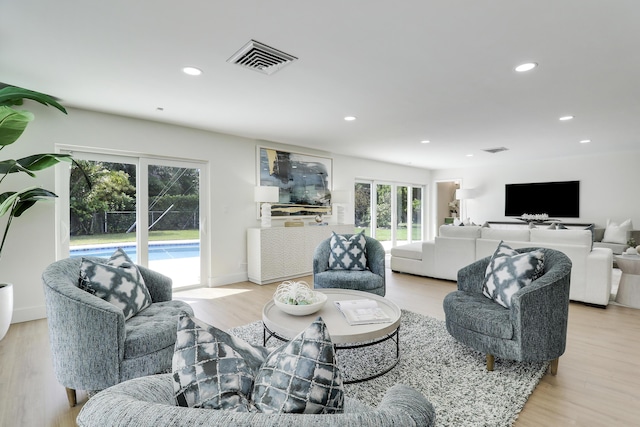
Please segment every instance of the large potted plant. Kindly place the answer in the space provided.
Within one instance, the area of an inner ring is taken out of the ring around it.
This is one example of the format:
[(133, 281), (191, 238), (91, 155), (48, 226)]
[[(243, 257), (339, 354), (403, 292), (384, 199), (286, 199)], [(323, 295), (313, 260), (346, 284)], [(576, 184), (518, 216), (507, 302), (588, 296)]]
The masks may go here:
[[(11, 107), (22, 105), (25, 99), (33, 100), (45, 105), (54, 107), (66, 115), (66, 109), (52, 97), (44, 94), (13, 86), (5, 86), (0, 89), (0, 150), (16, 142), (28, 125), (35, 118), (31, 112), (23, 110), (17, 110)], [(0, 217), (7, 216), (0, 246), (0, 260), (11, 224), (13, 219), (20, 216), (37, 202), (44, 199), (48, 199), (56, 196), (53, 192), (39, 187), (31, 187), (16, 191), (8, 191), (0, 193)], [(61, 161), (71, 161), (71, 156), (67, 154), (46, 153), (48, 154), (36, 154), (18, 159), (0, 160), (0, 185), (12, 173), (23, 173), (35, 178), (35, 172), (51, 167)], [(10, 324), (13, 311), (13, 285), (0, 282), (0, 340), (4, 338)]]

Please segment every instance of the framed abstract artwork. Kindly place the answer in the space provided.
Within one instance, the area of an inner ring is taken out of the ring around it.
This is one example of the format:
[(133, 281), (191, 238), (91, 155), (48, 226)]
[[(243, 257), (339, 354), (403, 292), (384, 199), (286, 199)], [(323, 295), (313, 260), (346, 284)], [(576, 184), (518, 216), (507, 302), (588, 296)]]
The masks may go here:
[(257, 147), (257, 186), (275, 186), (279, 188), (279, 202), (270, 204), (272, 217), (307, 216), (326, 215), (331, 214), (331, 199), (332, 159), (318, 156), (290, 152), (263, 147)]

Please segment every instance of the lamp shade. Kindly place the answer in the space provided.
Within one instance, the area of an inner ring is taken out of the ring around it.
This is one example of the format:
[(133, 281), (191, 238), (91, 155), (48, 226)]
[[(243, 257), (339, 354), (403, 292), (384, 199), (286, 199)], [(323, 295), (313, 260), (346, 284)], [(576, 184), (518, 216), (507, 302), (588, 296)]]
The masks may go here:
[(256, 186), (254, 190), (254, 202), (263, 202), (268, 203), (279, 202), (279, 187), (269, 186)]

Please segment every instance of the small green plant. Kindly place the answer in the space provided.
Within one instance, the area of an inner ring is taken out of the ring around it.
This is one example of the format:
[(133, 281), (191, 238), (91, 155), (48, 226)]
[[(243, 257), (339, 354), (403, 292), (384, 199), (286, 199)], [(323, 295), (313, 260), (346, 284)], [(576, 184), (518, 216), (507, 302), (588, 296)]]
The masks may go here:
[(630, 247), (636, 247), (637, 245), (637, 244), (634, 238), (633, 237), (631, 238), (627, 241), (627, 245)]
[[(0, 91), (0, 150), (16, 142), (34, 117), (33, 113), (25, 110), (16, 110), (11, 107), (22, 105), (25, 99), (33, 100), (47, 106), (52, 106), (67, 115), (66, 109), (52, 97), (41, 93), (13, 86), (5, 86)], [(13, 219), (20, 216), (40, 200), (57, 197), (53, 192), (39, 187), (31, 187), (16, 191), (8, 191), (0, 194), (0, 216), (8, 215), (7, 221), (0, 245), (0, 257), (4, 247), (5, 241)], [(0, 185), (10, 173), (24, 173), (35, 178), (35, 172), (48, 168), (62, 161), (72, 162), (71, 156), (67, 154), (47, 153), (43, 154), (36, 154), (15, 160), (11, 159), (0, 161)]]

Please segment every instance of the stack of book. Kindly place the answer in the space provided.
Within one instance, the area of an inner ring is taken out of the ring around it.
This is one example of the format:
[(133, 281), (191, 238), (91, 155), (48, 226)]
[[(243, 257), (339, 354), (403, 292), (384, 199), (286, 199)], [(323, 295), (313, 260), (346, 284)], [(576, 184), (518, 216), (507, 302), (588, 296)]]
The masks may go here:
[(334, 303), (338, 309), (344, 316), (347, 322), (351, 325), (358, 325), (378, 323), (384, 323), (391, 322), (391, 317), (385, 313), (383, 309), (379, 307), (376, 301), (371, 299), (362, 299), (358, 300), (351, 300), (335, 301)]

